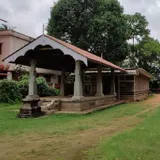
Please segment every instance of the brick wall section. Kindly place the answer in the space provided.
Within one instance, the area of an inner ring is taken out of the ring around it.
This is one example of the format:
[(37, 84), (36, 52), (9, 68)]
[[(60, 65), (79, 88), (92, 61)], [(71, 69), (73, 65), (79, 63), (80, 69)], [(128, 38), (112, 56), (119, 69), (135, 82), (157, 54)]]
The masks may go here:
[(150, 80), (149, 79), (145, 77), (140, 75), (141, 76), (136, 76), (135, 79), (135, 99), (133, 100), (141, 100), (147, 98), (149, 94), (149, 82)]

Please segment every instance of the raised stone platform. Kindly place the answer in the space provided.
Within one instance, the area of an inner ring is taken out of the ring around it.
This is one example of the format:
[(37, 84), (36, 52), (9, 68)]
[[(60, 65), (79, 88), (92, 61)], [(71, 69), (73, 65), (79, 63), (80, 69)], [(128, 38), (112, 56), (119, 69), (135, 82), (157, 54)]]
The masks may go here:
[[(46, 111), (48, 109), (54, 112), (53, 110), (58, 111), (70, 113), (77, 113), (89, 110), (93, 110), (94, 112), (94, 108), (101, 107), (99, 106), (111, 105), (115, 103), (117, 103), (117, 99), (115, 95), (106, 95), (108, 96), (96, 97), (85, 97), (80, 100), (73, 100), (72, 98), (68, 97), (47, 97), (41, 98), (41, 102), (40, 106), (41, 106), (43, 111)], [(58, 103), (59, 107), (55, 106), (57, 105), (57, 101), (59, 101), (60, 99), (61, 103)], [(53, 108), (51, 109), (48, 108)]]

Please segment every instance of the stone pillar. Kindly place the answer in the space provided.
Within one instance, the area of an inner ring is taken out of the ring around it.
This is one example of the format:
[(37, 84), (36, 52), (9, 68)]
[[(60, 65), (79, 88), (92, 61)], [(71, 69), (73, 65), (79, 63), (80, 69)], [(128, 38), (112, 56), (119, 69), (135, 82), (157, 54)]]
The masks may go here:
[(37, 89), (36, 74), (37, 76), (36, 69), (36, 60), (32, 59), (31, 58), (30, 64), (29, 79), (29, 90), (27, 98), (32, 98), (30, 99), (34, 98), (32, 99), (36, 98), (40, 98), (39, 97), (37, 94)]
[(103, 88), (102, 75), (102, 70), (101, 66), (98, 66), (97, 80), (97, 91), (96, 96), (104, 96), (103, 92)]
[(82, 84), (82, 92), (84, 96), (85, 92), (85, 70), (83, 70), (82, 72), (81, 70), (81, 74)]
[(72, 98), (72, 99), (77, 100), (79, 100), (83, 98), (83, 89), (82, 85), (81, 70), (81, 62), (79, 61), (75, 61), (75, 75), (74, 90), (74, 94)]
[(37, 91), (36, 74), (36, 60), (32, 59), (31, 58), (30, 65), (31, 65), (29, 73), (29, 87), (28, 96), (24, 99), (23, 100), (23, 104), (21, 108), (20, 107), (20, 112), (17, 116), (18, 118), (22, 118), (37, 117), (41, 116), (44, 114), (41, 112), (41, 108), (39, 107), (39, 103), (40, 99), (38, 95), (37, 96)]
[(12, 72), (7, 72), (7, 80), (12, 80), (13, 79), (12, 74)]
[(114, 69), (111, 69), (111, 83), (110, 94), (112, 95), (116, 95), (115, 82), (115, 76)]
[(65, 72), (63, 70), (61, 76), (60, 90), (60, 94), (61, 96), (65, 96)]

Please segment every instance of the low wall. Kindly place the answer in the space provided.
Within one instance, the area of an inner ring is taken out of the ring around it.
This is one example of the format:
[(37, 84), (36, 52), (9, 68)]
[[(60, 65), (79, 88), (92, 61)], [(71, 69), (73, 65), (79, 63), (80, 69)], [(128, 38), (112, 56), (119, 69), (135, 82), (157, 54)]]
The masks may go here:
[(145, 99), (149, 96), (149, 91), (148, 90), (146, 91), (138, 91), (134, 93), (131, 94), (131, 93), (120, 95), (120, 99), (122, 100), (133, 101), (139, 101)]
[(139, 101), (145, 99), (149, 96), (149, 91), (148, 90), (146, 91), (140, 91), (142, 92), (138, 91), (140, 92), (135, 92), (135, 101)]
[(87, 98), (85, 97), (84, 99), (77, 101), (70, 99), (66, 100), (62, 100), (61, 105), (61, 111), (82, 111), (93, 108), (100, 106), (107, 105), (112, 103), (116, 101), (117, 99), (115, 95), (107, 95), (109, 96), (99, 97), (93, 97)]

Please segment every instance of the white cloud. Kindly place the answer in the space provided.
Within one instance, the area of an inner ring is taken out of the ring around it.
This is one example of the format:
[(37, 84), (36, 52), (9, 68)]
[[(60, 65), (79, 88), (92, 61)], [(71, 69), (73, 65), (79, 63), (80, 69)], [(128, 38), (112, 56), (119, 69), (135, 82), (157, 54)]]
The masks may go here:
[(151, 31), (151, 35), (155, 38), (160, 40), (160, 29), (159, 31), (160, 25), (160, 20), (159, 22), (160, 16), (160, 0), (119, 0), (122, 5), (124, 6), (124, 10), (126, 13), (133, 14), (136, 12), (140, 12), (142, 15), (146, 16), (146, 17), (149, 22), (149, 28)]
[(39, 36), (41, 33), (42, 35), (42, 27), (43, 23), (46, 25), (50, 16), (50, 8), (53, 4), (53, 0), (24, 0), (26, 1), (18, 0), (5, 0), (3, 4), (0, 4), (0, 18), (7, 20), (9, 25), (12, 27), (16, 27), (16, 29), (15, 30), (34, 37)]
[[(15, 30), (34, 37), (38, 36), (43, 33), (42, 32), (42, 26), (44, 22), (46, 25), (50, 16), (50, 8), (55, 0), (0, 0), (4, 2), (0, 4), (0, 18), (5, 19), (6, 19), (11, 26), (16, 28)], [(146, 17), (150, 24), (149, 25), (149, 29), (151, 29), (151, 33), (155, 38), (160, 39), (160, 29), (159, 31), (160, 25), (160, 21), (159, 23), (160, 15), (160, 0), (119, 0), (120, 2), (124, 7), (125, 12), (127, 13), (134, 14), (135, 12), (139, 12), (146, 16)]]

